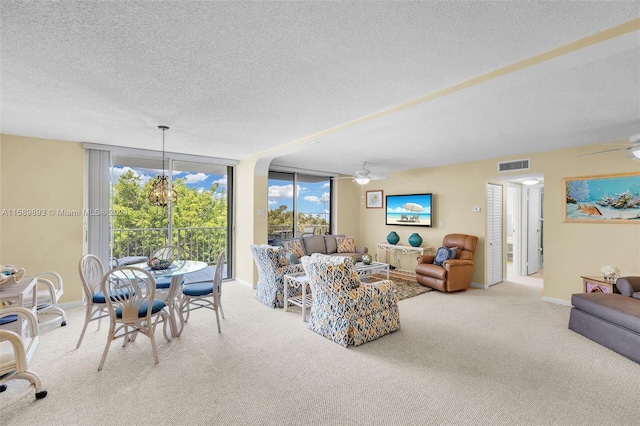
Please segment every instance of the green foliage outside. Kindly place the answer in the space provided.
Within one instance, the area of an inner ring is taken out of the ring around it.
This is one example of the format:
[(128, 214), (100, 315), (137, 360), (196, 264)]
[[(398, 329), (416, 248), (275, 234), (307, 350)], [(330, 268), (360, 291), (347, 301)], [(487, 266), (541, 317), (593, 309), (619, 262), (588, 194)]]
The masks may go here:
[(214, 184), (208, 190), (200, 191), (194, 188), (188, 188), (183, 179), (176, 179), (171, 183), (178, 196), (178, 201), (172, 205), (173, 217), (172, 227), (174, 231), (170, 243), (167, 238), (168, 216), (168, 208), (151, 205), (146, 198), (153, 181), (142, 184), (141, 178), (131, 171), (126, 171), (113, 186), (113, 209), (115, 213), (113, 218), (114, 238), (113, 256), (117, 258), (128, 255), (149, 255), (150, 250), (169, 244), (181, 245), (186, 250), (190, 258), (209, 262), (213, 262), (216, 254), (225, 249), (228, 214), (227, 195), (225, 190), (218, 191), (218, 183)]

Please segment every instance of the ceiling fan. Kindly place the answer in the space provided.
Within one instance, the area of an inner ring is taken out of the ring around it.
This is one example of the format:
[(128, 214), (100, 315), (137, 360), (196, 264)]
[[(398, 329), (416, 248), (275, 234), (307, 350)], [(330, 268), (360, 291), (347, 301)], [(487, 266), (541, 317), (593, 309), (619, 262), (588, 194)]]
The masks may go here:
[(628, 143), (622, 143), (622, 147), (609, 149), (590, 153), (578, 155), (576, 157), (580, 157), (599, 154), (610, 152), (619, 151), (629, 151), (626, 157), (631, 158), (635, 160), (640, 161), (640, 134), (637, 134), (630, 137)]
[(339, 177), (333, 179), (339, 179), (352, 178), (352, 181), (357, 183), (361, 185), (364, 185), (368, 183), (372, 180), (384, 180), (388, 178), (386, 175), (375, 174), (371, 173), (371, 171), (365, 167), (367, 162), (361, 162), (361, 169), (355, 171), (352, 177)]

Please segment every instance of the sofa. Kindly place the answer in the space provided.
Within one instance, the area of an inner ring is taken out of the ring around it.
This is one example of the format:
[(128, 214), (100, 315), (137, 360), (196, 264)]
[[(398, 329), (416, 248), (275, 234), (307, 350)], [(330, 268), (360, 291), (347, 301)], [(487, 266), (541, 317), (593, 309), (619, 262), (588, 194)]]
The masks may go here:
[(568, 328), (640, 364), (640, 277), (624, 277), (617, 279), (616, 288), (619, 293), (585, 293), (573, 294), (571, 298), (572, 307), (570, 315)]
[(305, 256), (309, 256), (315, 253), (324, 254), (334, 256), (350, 256), (361, 262), (363, 254), (368, 253), (368, 248), (356, 246), (353, 238), (340, 235), (328, 235), (308, 236), (286, 239), (282, 240), (282, 244), (288, 256), (290, 263), (294, 264), (299, 263), (299, 259)]

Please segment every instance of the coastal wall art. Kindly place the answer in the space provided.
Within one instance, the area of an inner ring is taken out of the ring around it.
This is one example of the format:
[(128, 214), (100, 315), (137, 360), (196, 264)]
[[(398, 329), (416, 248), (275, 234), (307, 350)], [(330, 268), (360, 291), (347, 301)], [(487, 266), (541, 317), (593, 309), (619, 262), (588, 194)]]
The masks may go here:
[(383, 208), (383, 191), (379, 190), (373, 191), (366, 191), (366, 208)]
[(613, 223), (640, 224), (640, 173), (629, 173), (623, 174), (563, 178), (564, 195), (565, 201), (564, 222), (593, 223)]

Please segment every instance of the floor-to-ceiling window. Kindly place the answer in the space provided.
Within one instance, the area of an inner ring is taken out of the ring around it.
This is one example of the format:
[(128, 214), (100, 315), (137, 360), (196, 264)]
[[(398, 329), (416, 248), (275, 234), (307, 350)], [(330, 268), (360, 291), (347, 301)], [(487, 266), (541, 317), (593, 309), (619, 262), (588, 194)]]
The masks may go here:
[(268, 239), (271, 244), (279, 239), (305, 235), (322, 235), (331, 231), (331, 200), (332, 182), (331, 177), (295, 172), (270, 171), (268, 186), (268, 201), (269, 205), (268, 218)]
[[(185, 249), (190, 258), (213, 264), (219, 252), (226, 251), (225, 269), (224, 276), (229, 279), (232, 274), (232, 232), (232, 186), (233, 166), (167, 158), (164, 171), (158, 159), (139, 156), (123, 156), (113, 155), (112, 159), (111, 176), (113, 210), (111, 256), (118, 258), (129, 256), (149, 256), (153, 249), (165, 245), (178, 245)], [(163, 174), (167, 176), (177, 197), (164, 207), (151, 203), (148, 196), (154, 177)]]

